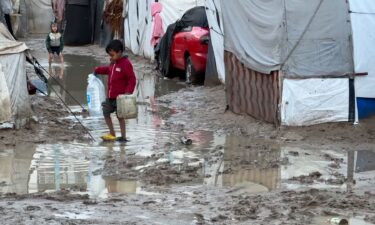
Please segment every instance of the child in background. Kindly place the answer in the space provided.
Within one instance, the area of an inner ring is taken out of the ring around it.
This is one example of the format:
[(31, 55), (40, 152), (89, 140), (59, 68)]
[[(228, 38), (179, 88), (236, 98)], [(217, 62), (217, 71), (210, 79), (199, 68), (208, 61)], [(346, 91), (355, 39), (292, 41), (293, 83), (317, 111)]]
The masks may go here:
[(58, 31), (58, 27), (57, 23), (52, 23), (51, 26), (51, 31), (48, 35), (46, 39), (46, 47), (48, 51), (49, 55), (49, 64), (51, 64), (55, 54), (60, 57), (61, 64), (64, 64), (64, 59), (62, 53), (64, 46), (63, 37), (61, 33), (59, 32)]
[(116, 100), (119, 95), (126, 94), (133, 94), (136, 84), (136, 77), (131, 63), (127, 57), (123, 55), (124, 48), (123, 43), (119, 40), (112, 40), (105, 49), (110, 58), (110, 62), (111, 62), (109, 66), (97, 67), (95, 70), (95, 74), (108, 75), (108, 88), (107, 97), (106, 101), (102, 103), (103, 114), (107, 125), (109, 129), (110, 133), (101, 137), (105, 141), (112, 141), (127, 142), (128, 140), (126, 136), (125, 118), (118, 118), (120, 125), (121, 133), (121, 137), (117, 138), (114, 129), (111, 117), (111, 113), (117, 112)]

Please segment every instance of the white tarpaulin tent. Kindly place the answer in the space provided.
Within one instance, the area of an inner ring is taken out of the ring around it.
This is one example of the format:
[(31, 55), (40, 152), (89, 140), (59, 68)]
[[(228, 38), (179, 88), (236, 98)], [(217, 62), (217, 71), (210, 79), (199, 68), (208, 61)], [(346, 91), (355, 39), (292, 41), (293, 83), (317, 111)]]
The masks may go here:
[[(269, 115), (274, 118), (266, 121), (276, 121), (279, 113), (280, 124), (294, 126), (318, 124), (319, 123), (347, 121), (351, 120), (350, 104), (355, 99), (351, 95), (349, 76), (354, 73), (349, 10), (348, 1), (312, 0), (308, 1), (298, 0), (276, 0), (264, 1), (260, 0), (228, 1), (220, 0), (225, 33), (224, 40), (225, 54), (228, 58), (225, 62), (228, 68), (226, 78), (231, 81), (227, 85), (229, 99), (235, 103), (228, 102), (231, 108), (244, 113), (261, 115)], [(362, 20), (352, 23), (358, 27), (369, 25)], [(367, 1), (352, 1), (359, 5)], [(356, 72), (368, 72), (368, 68), (361, 71), (356, 68)], [(362, 54), (360, 49), (361, 57), (374, 58)], [(368, 47), (369, 43), (365, 44), (361, 38), (362, 45)], [(366, 33), (368, 39), (372, 36)]]
[(27, 47), (24, 43), (15, 41), (4, 25), (0, 22), (0, 107), (0, 123), (9, 122), (15, 123), (16, 127), (22, 126), (26, 119), (30, 118), (31, 114), (31, 108), (27, 89), (26, 76), (26, 58), (24, 53), (27, 49)]
[(27, 27), (28, 25), (28, 32), (34, 34), (46, 34), (50, 32), (50, 25), (51, 23), (54, 19), (54, 17), (51, 4), (51, 0), (25, 0), (27, 13), (28, 22)]
[(367, 72), (369, 76), (358, 77), (355, 82), (356, 92), (357, 97), (371, 98), (375, 98), (375, 37), (375, 1), (371, 0), (363, 0), (359, 1), (355, 0), (349, 0), (351, 14), (350, 12), (353, 34), (354, 61), (355, 67), (355, 72), (360, 73)]

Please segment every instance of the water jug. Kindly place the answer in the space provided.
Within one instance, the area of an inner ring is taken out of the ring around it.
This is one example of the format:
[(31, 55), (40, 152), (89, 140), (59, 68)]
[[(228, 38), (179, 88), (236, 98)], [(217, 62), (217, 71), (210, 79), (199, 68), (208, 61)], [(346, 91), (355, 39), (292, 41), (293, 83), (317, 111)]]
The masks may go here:
[(101, 103), (105, 101), (105, 88), (101, 80), (91, 73), (88, 77), (87, 96), (88, 109), (89, 111), (90, 116), (95, 117), (101, 116), (103, 115), (102, 110)]
[(117, 98), (117, 116), (120, 118), (126, 119), (130, 119), (137, 118), (138, 111), (136, 103), (136, 95), (119, 95)]

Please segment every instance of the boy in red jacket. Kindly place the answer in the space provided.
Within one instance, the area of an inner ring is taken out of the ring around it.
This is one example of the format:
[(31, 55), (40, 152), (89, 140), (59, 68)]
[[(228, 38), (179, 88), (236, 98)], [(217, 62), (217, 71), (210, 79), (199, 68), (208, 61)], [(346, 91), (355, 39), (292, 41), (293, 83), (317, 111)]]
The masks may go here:
[(108, 75), (108, 90), (107, 97), (106, 101), (102, 103), (103, 114), (107, 125), (109, 129), (110, 133), (101, 137), (105, 141), (114, 141), (127, 142), (126, 134), (125, 119), (118, 118), (120, 124), (121, 132), (121, 137), (117, 138), (114, 129), (110, 114), (117, 111), (116, 99), (119, 95), (126, 94), (133, 94), (136, 84), (136, 77), (131, 63), (128, 58), (123, 56), (124, 47), (121, 41), (117, 40), (113, 40), (107, 45), (106, 50), (107, 54), (109, 55), (111, 64), (109, 66), (97, 67), (95, 70), (95, 74)]

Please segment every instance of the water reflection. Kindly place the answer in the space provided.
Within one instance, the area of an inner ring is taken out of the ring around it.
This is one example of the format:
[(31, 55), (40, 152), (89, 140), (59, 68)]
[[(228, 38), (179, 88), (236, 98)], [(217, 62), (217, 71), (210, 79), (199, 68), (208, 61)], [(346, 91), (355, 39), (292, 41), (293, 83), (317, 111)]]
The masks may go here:
[[(339, 150), (329, 150), (308, 148), (304, 149), (296, 147), (280, 146), (273, 143), (268, 143), (263, 140), (256, 140), (243, 137), (237, 137), (230, 136), (226, 137), (219, 137), (225, 142), (220, 150), (213, 154), (216, 156), (205, 160), (203, 171), (205, 177), (204, 184), (210, 186), (224, 186), (247, 192), (259, 192), (272, 191), (276, 189), (298, 189), (307, 187), (323, 189), (330, 188), (337, 188), (349, 191), (357, 191), (361, 192), (366, 191), (375, 190), (375, 179), (372, 174), (375, 169), (375, 151), (358, 151), (346, 152)], [(307, 176), (314, 172), (318, 172), (322, 175), (318, 179), (314, 179), (306, 181), (297, 179), (302, 176)]]
[(225, 143), (221, 151), (223, 156), (218, 158), (215, 163), (210, 163), (210, 158), (205, 164), (205, 171), (206, 177), (204, 183), (207, 185), (234, 187), (236, 191), (255, 193), (271, 191), (277, 189), (281, 177), (280, 173), (281, 167), (270, 165), (270, 162), (278, 162), (280, 158), (281, 152), (280, 148), (271, 145), (266, 149), (257, 147), (251, 148), (248, 146), (254, 146), (254, 140), (248, 138), (233, 136), (229, 136), (227, 137), (219, 137), (225, 141)]
[(0, 192), (4, 193), (13, 192), (21, 194), (25, 194), (28, 193), (29, 170), (33, 156), (36, 150), (36, 146), (32, 144), (21, 144), (23, 145), (18, 145), (14, 148), (1, 151), (0, 152)]

